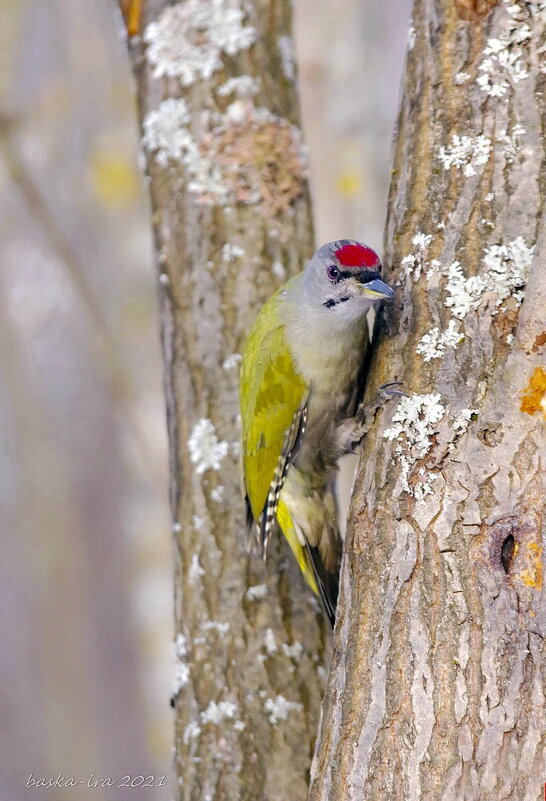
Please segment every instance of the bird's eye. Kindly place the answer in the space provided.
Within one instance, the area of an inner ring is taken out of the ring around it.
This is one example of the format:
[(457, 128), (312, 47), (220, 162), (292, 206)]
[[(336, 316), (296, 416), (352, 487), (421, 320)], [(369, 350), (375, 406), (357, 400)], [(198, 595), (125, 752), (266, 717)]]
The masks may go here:
[(339, 269), (334, 265), (330, 265), (327, 269), (327, 274), (330, 280), (335, 281), (339, 276)]

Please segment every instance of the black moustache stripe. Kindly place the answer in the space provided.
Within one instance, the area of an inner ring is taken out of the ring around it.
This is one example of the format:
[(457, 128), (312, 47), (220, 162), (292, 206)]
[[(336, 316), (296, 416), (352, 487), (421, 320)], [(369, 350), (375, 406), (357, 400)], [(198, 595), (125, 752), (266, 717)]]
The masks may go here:
[(349, 300), (351, 296), (344, 296), (338, 300), (330, 299), (323, 303), (323, 305), (327, 308), (331, 308), (341, 303), (343, 303)]

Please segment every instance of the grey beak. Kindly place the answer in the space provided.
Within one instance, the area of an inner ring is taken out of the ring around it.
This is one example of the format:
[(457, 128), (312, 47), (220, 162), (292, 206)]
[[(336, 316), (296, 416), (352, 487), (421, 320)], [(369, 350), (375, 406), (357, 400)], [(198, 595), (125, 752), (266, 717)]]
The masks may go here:
[(362, 285), (361, 290), (363, 295), (368, 296), (371, 298), (378, 300), (382, 299), (389, 300), (393, 298), (395, 293), (389, 286), (379, 279), (375, 279)]

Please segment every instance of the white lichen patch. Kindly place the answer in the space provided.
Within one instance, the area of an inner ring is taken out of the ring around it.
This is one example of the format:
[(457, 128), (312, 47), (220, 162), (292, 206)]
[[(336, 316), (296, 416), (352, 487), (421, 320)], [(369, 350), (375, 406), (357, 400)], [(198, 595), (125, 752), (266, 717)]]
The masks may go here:
[(188, 745), (191, 741), (195, 739), (200, 735), (201, 731), (201, 726), (197, 722), (192, 720), (187, 725), (184, 730), (183, 735), (183, 744)]
[(519, 139), (526, 134), (526, 130), (518, 123), (513, 126), (509, 134), (506, 130), (501, 131), (496, 140), (503, 145), (503, 155), (508, 163), (513, 163), (519, 151)]
[(385, 430), (383, 435), (386, 439), (399, 441), (411, 449), (417, 459), (424, 458), (432, 446), (431, 436), (436, 432), (435, 424), (442, 419), (445, 413), (445, 408), (441, 402), (441, 396), (437, 394), (425, 394), (402, 397), (393, 416), (391, 428)]
[(461, 136), (454, 134), (452, 138), (451, 144), (447, 146), (441, 146), (438, 153), (438, 157), (446, 171), (453, 167), (456, 169), (461, 170), (467, 178), (476, 174), (477, 168), (483, 167), (489, 159), (492, 146), (491, 140), (488, 136), (481, 134), (475, 137), (465, 135)]
[(166, 168), (170, 165), (181, 165), (186, 170), (188, 178), (188, 191), (201, 195), (220, 205), (226, 202), (227, 191), (217, 166), (201, 152), (188, 127), (190, 117), (186, 103), (181, 99), (169, 98), (161, 103), (157, 109), (151, 111), (144, 119), (142, 145), (160, 166)]
[(184, 659), (187, 655), (187, 644), (186, 639), (183, 633), (177, 633), (174, 644), (175, 657), (178, 659)]
[(216, 90), (221, 97), (227, 97), (232, 94), (240, 98), (248, 98), (253, 96), (258, 93), (260, 86), (259, 80), (248, 75), (243, 75), (230, 78)]
[(231, 354), (225, 358), (222, 365), (222, 369), (226, 371), (233, 370), (238, 368), (242, 360), (242, 354), (235, 353)]
[(213, 502), (221, 504), (224, 500), (225, 492), (225, 487), (222, 485), (218, 485), (212, 489), (210, 495)]
[(445, 301), (445, 306), (451, 308), (451, 312), (453, 316), (460, 320), (464, 319), (471, 309), (477, 309), (481, 302), (482, 296), (485, 289), (485, 283), (480, 276), (465, 277), (460, 262), (455, 261), (448, 267), (447, 274), (446, 292), (448, 296)]
[(188, 174), (187, 190), (191, 193), (198, 196), (198, 201), (218, 205), (225, 205), (228, 199), (228, 190), (225, 185), (221, 171), (211, 158), (203, 154), (202, 149), (195, 146), (195, 150), (188, 150), (187, 155), (183, 162)]
[(454, 80), (455, 85), (463, 85), (471, 79), (471, 76), (468, 72), (461, 71), (455, 75)]
[(274, 634), (271, 628), (267, 628), (265, 633), (264, 640), (264, 646), (266, 651), (270, 656), (277, 652), (277, 646)]
[(193, 515), (192, 520), (192, 524), (194, 529), (198, 532), (203, 530), (205, 525), (205, 519), (201, 516), (197, 515)]
[(464, 339), (464, 335), (457, 330), (457, 324), (455, 320), (450, 320), (448, 327), (445, 331), (441, 332), (438, 327), (434, 327), (422, 337), (417, 346), (416, 351), (423, 356), (424, 361), (428, 362), (433, 359), (442, 358), (448, 348), (456, 348), (459, 343)]
[(516, 20), (523, 23), (527, 19), (546, 22), (546, 2), (543, 0), (503, 0), (504, 5), (507, 7), (507, 12)]
[(284, 76), (287, 80), (292, 81), (295, 79), (296, 65), (296, 55), (293, 40), (290, 36), (281, 36), (278, 40), (278, 47), (281, 58), (281, 63)]
[(452, 426), (454, 431), (460, 434), (464, 433), (467, 429), (470, 422), (473, 417), (477, 417), (479, 410), (475, 409), (462, 409), (459, 413), (455, 419)]
[(215, 621), (209, 620), (211, 621), (205, 621), (202, 626), (203, 631), (207, 632), (212, 631), (216, 632), (220, 637), (224, 636), (228, 633), (230, 629), (230, 624), (227, 622), (223, 622)]
[(178, 633), (174, 643), (174, 652), (175, 664), (172, 690), (172, 694), (175, 698), (182, 688), (186, 686), (189, 682), (190, 676), (190, 668), (186, 661), (187, 653), (187, 648), (186, 639), (182, 633)]
[(452, 423), (453, 437), (448, 447), (448, 451), (453, 451), (456, 446), (456, 441), (466, 432), (471, 421), (477, 418), (479, 411), (478, 409), (461, 409), (455, 416)]
[(199, 556), (196, 552), (192, 556), (191, 563), (188, 572), (188, 580), (190, 584), (194, 585), (198, 585), (202, 576), (205, 575), (205, 571), (202, 567), (200, 563)]
[(423, 272), (428, 280), (439, 271), (441, 265), (438, 259), (428, 259), (428, 251), (433, 240), (432, 234), (426, 234), (419, 230), (412, 239), (413, 251), (403, 258), (401, 263), (407, 276), (411, 276), (414, 281), (418, 281)]
[(256, 31), (246, 21), (242, 4), (237, 0), (186, 0), (164, 9), (155, 21), (149, 24), (144, 33), (144, 40), (147, 46), (146, 57), (153, 68), (155, 78), (168, 77), (178, 79), (183, 86), (187, 87), (202, 79), (208, 79), (223, 66), (223, 55), (233, 56), (251, 46), (256, 40)]
[(428, 281), (435, 274), (440, 272), (441, 268), (441, 262), (436, 259), (432, 259), (426, 266), (425, 275)]
[(527, 77), (528, 73), (522, 61), (522, 48), (517, 44), (512, 44), (509, 36), (505, 36), (500, 39), (490, 38), (484, 51), (487, 56), (478, 67), (481, 73), (476, 81), (481, 90), (485, 92), (491, 97), (503, 97), (507, 92), (511, 83), (515, 84)]
[(286, 643), (282, 643), (282, 650), (285, 655), (290, 658), (296, 660), (294, 661), (299, 661), (303, 652), (303, 646), (300, 642), (296, 641), (290, 645)]
[(201, 724), (205, 725), (209, 723), (219, 724), (226, 720), (234, 720), (238, 714), (238, 707), (234, 702), (228, 701), (221, 701), (218, 703), (214, 701), (211, 701), (205, 710), (201, 714)]
[(268, 592), (267, 584), (260, 584), (249, 587), (246, 593), (246, 598), (251, 601), (255, 600), (259, 600), (265, 598)]
[(216, 470), (220, 469), (222, 461), (226, 456), (228, 452), (228, 443), (225, 441), (219, 441), (213, 424), (209, 419), (203, 418), (195, 424), (188, 441), (188, 448), (191, 462), (195, 465), (196, 472), (199, 476), (209, 469)]
[(412, 238), (412, 244), (421, 252), (425, 252), (429, 246), (433, 239), (432, 235), (423, 233), (424, 232), (419, 232)]
[[(529, 0), (504, 0), (503, 4), (507, 12), (503, 28), (497, 37), (488, 39), (484, 53), (486, 57), (479, 68), (481, 74), (477, 80), (478, 86), (491, 97), (504, 97), (509, 90), (511, 85), (515, 85), (528, 76), (528, 62), (530, 58), (530, 41), (535, 36), (539, 36), (543, 33), (540, 23), (546, 23), (546, 3)], [(546, 65), (539, 62), (539, 70), (544, 73)], [(537, 48), (537, 54), (545, 51)]]
[(222, 248), (221, 254), (223, 262), (228, 263), (234, 262), (244, 256), (245, 252), (243, 248), (233, 243), (225, 243)]
[(278, 260), (274, 260), (272, 267), (272, 272), (274, 276), (283, 281), (286, 277), (286, 270), (282, 262)]
[[(513, 241), (500, 245), (493, 245), (484, 249), (483, 264), (486, 269), (485, 275), (486, 291), (492, 294), (496, 309), (503, 308), (502, 304), (508, 297), (512, 297), (518, 305), (523, 301), (528, 273), (533, 259), (535, 245), (528, 245), (520, 235)], [(496, 313), (495, 308), (492, 313)]]
[(264, 708), (268, 716), (269, 721), (271, 725), (275, 725), (280, 721), (287, 720), (291, 711), (298, 711), (303, 709), (302, 703), (299, 703), (290, 701), (281, 695), (278, 695), (274, 698), (267, 698), (264, 704)]
[(521, 4), (508, 2), (503, 3), (508, 13), (504, 22), (504, 27), (497, 37), (488, 38), (484, 53), (485, 58), (479, 66), (480, 74), (476, 81), (481, 90), (491, 97), (501, 98), (506, 95), (511, 85), (515, 85), (528, 76), (528, 71), (525, 63), (526, 53), (526, 45), (531, 37), (532, 33), (527, 21), (533, 14), (530, 3)]
[(493, 315), (497, 314), (499, 309), (504, 310), (503, 302), (510, 296), (520, 305), (524, 297), (524, 290), (530, 265), (534, 254), (534, 245), (528, 245), (521, 236), (508, 243), (499, 245), (492, 245), (484, 249), (484, 255), (482, 259), (483, 270), (477, 275), (466, 278), (459, 262), (453, 262), (448, 269), (447, 275), (445, 307), (450, 308), (453, 316), (461, 320), (471, 311), (487, 303)]
[(420, 277), (423, 270), (427, 265), (427, 252), (433, 240), (432, 235), (418, 231), (412, 239), (413, 251), (402, 258), (401, 263), (407, 276), (412, 276), (416, 282)]
[(143, 132), (142, 145), (147, 151), (154, 154), (155, 161), (162, 166), (167, 166), (170, 161), (182, 161), (186, 156), (189, 149), (195, 149), (195, 145), (186, 127), (190, 120), (190, 114), (186, 102), (181, 98), (169, 98), (160, 103), (159, 107), (148, 113), (143, 122)]
[[(426, 362), (443, 357), (449, 348), (456, 348), (464, 338), (464, 333), (458, 329), (457, 321), (465, 319), (469, 312), (482, 308), (489, 310), (492, 316), (506, 310), (505, 302), (509, 297), (519, 306), (524, 298), (527, 277), (534, 253), (534, 245), (528, 245), (521, 236), (504, 244), (494, 244), (484, 249), (480, 269), (476, 275), (467, 277), (460, 262), (455, 260), (445, 269), (437, 259), (427, 261), (427, 251), (432, 241), (432, 236), (419, 232), (413, 238), (414, 252), (401, 259), (407, 275), (416, 280), (424, 273), (428, 281), (435, 273), (445, 277), (445, 293), (444, 306), (451, 311), (452, 318), (444, 331), (437, 326), (424, 333), (417, 345), (416, 350)], [(517, 137), (523, 135), (524, 131), (516, 126), (513, 131)], [(482, 224), (490, 226), (490, 222), (483, 217)], [(494, 197), (490, 194), (488, 200)]]
[(247, 114), (248, 105), (245, 101), (238, 99), (229, 104), (225, 112), (225, 117), (228, 122), (232, 124), (239, 125), (243, 123)]
[(382, 433), (386, 439), (398, 441), (395, 450), (401, 466), (402, 489), (421, 502), (432, 492), (432, 483), (437, 476), (421, 467), (419, 471), (419, 480), (410, 485), (409, 481), (411, 472), (418, 461), (426, 457), (432, 448), (432, 438), (437, 430), (437, 424), (444, 417), (446, 410), (439, 394), (425, 394), (402, 398), (393, 416), (390, 427)]

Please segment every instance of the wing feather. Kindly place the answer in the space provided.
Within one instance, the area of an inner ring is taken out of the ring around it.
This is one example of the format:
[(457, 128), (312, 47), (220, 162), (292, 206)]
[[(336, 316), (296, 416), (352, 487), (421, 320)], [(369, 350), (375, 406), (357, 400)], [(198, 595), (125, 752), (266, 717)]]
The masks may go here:
[(272, 532), (279, 502), (280, 494), (284, 484), (289, 466), (293, 459), (305, 430), (307, 418), (307, 407), (304, 400), (294, 414), (291, 425), (286, 431), (283, 445), (270, 487), (265, 506), (262, 513), (260, 526), (261, 544), (265, 554), (268, 543)]
[[(249, 516), (256, 521), (262, 519), (262, 533), (266, 516), (273, 522), (277, 506), (279, 493), (299, 435), (309, 388), (297, 372), (286, 340), (284, 326), (279, 315), (279, 305), (282, 301), (282, 288), (262, 308), (249, 335), (245, 349), (241, 371), (241, 390), (242, 450), (244, 479)], [(266, 540), (270, 533), (270, 529), (264, 533)]]

